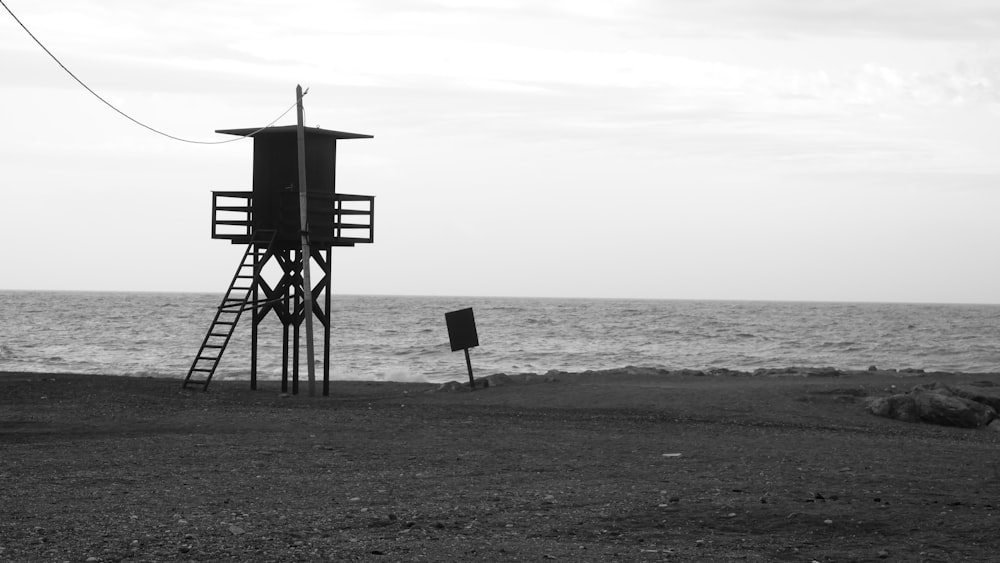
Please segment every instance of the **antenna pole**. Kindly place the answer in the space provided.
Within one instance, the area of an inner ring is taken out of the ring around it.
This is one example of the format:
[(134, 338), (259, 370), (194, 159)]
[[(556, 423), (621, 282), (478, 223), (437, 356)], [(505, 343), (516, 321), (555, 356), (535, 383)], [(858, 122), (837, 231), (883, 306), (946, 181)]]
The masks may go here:
[(308, 384), (308, 392), (310, 397), (315, 396), (315, 370), (313, 336), (313, 299), (310, 273), (311, 251), (309, 240), (307, 205), (307, 194), (305, 144), (303, 117), (303, 94), (301, 85), (297, 85), (296, 91), (297, 105), (297, 135), (300, 215), (300, 224), (302, 255), (302, 271), (304, 295), (303, 313), (305, 318)]

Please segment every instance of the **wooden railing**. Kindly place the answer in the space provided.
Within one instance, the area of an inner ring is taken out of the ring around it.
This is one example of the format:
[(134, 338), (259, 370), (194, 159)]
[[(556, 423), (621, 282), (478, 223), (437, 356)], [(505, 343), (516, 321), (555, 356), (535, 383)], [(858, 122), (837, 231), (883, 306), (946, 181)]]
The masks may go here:
[(248, 243), (252, 233), (252, 191), (213, 191), (212, 216), (212, 239), (225, 239), (243, 242), (243, 238)]
[(334, 240), (349, 244), (374, 242), (374, 196), (347, 194), (334, 194), (333, 209), (333, 230)]
[[(312, 229), (332, 229), (332, 232), (314, 232), (313, 235), (319, 240), (326, 240), (332, 237), (332, 244), (338, 246), (350, 246), (356, 244), (374, 242), (374, 196), (347, 194), (309, 194), (310, 210), (316, 205), (330, 208), (332, 222), (311, 226)], [(253, 229), (253, 199), (251, 191), (213, 191), (212, 218), (212, 238), (230, 240), (238, 244), (249, 244)], [(291, 217), (295, 222), (295, 228), (288, 231), (298, 237), (297, 217)], [(290, 193), (290, 197), (298, 197)]]

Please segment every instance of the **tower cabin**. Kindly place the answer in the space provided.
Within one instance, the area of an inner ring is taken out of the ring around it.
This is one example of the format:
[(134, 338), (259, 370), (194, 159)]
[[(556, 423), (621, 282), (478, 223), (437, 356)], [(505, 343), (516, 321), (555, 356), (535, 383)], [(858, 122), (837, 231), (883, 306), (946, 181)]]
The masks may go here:
[[(296, 126), (282, 126), (259, 130), (254, 128), (221, 130), (216, 133), (244, 136), (253, 135), (253, 192), (215, 191), (213, 201), (212, 238), (231, 240), (233, 244), (249, 244), (254, 232), (275, 231), (277, 248), (299, 247), (301, 240), (300, 226), (298, 156)], [(335, 174), (338, 139), (368, 139), (374, 136), (306, 127), (305, 132), (305, 146), (308, 219), (310, 242), (316, 246), (352, 246), (356, 243), (373, 243), (373, 197), (337, 193)]]
[[(306, 228), (304, 233), (301, 224), (297, 126), (217, 130), (218, 133), (253, 137), (253, 178), (251, 191), (213, 191), (211, 237), (246, 246), (246, 251), (184, 382), (184, 387), (208, 387), (242, 312), (248, 310), (252, 312), (250, 381), (252, 390), (257, 388), (258, 326), (272, 311), (282, 323), (282, 392), (288, 392), (290, 373), (293, 393), (298, 391), (300, 327), (304, 319), (303, 235), (307, 235), (312, 263), (320, 267), (318, 272), (310, 266), (313, 313), (323, 326), (323, 395), (329, 395), (330, 346), (331, 248), (374, 242), (374, 196), (338, 193), (335, 175), (338, 140), (374, 138), (368, 135), (306, 127), (304, 133), (306, 192)], [(266, 279), (263, 266), (273, 262), (280, 268), (269, 267), (273, 277)]]

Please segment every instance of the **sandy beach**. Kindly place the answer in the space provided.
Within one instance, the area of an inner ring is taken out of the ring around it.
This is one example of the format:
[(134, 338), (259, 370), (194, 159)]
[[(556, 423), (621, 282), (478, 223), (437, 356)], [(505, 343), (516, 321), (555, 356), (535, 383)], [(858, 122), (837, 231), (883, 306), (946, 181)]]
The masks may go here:
[(331, 397), (282, 396), (277, 383), (266, 382), (255, 392), (244, 382), (214, 382), (207, 393), (182, 391), (178, 380), (59, 374), (0, 373), (0, 561), (771, 561), (985, 561), (994, 559), (1000, 544), (996, 533), (1000, 495), (1000, 433), (883, 419), (866, 412), (864, 400), (933, 381), (984, 386), (1000, 384), (996, 375), (845, 373), (835, 376), (704, 376), (633, 369), (607, 373), (555, 374), (514, 379), (471, 392), (415, 383), (334, 382)]

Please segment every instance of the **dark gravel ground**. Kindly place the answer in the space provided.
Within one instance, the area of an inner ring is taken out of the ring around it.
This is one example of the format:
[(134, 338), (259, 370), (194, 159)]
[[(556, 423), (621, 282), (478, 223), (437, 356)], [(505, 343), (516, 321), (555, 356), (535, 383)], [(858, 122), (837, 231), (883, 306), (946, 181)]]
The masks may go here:
[(565, 375), (468, 392), (438, 392), (428, 384), (334, 382), (332, 397), (281, 397), (273, 383), (254, 393), (238, 382), (214, 383), (209, 393), (181, 391), (176, 380), (57, 374), (0, 374), (0, 561), (823, 561), (995, 561), (1000, 548), (1000, 433), (907, 423), (877, 418), (864, 411), (864, 398), (931, 381), (991, 385), (997, 376), (936, 374), (908, 376), (881, 372), (824, 377), (751, 377), (666, 375), (627, 370), (623, 373)]

